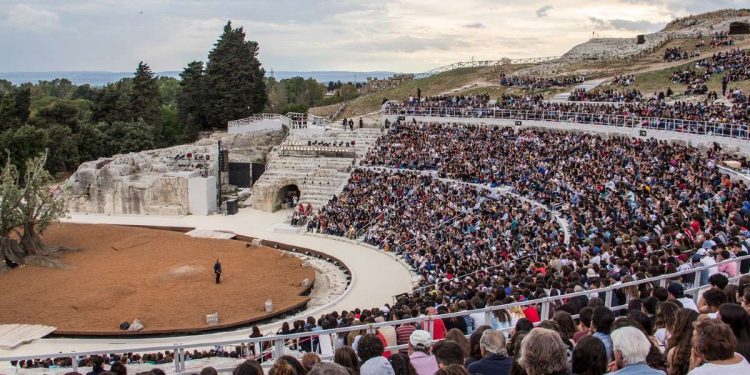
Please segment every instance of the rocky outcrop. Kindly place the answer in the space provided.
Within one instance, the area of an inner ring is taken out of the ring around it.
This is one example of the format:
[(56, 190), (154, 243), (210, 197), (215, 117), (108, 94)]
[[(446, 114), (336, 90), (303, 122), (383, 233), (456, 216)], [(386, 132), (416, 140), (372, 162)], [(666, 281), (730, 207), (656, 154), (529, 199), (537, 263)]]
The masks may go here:
[(217, 143), (221, 139), (223, 147), (229, 150), (230, 162), (253, 162), (264, 161), (268, 152), (283, 139), (283, 132), (268, 132), (242, 135), (218, 133), (194, 143), (167, 148), (113, 156), (83, 163), (67, 182), (69, 198), (69, 209), (74, 212), (117, 214), (182, 215), (190, 214), (188, 178), (205, 178), (216, 175), (218, 150)]

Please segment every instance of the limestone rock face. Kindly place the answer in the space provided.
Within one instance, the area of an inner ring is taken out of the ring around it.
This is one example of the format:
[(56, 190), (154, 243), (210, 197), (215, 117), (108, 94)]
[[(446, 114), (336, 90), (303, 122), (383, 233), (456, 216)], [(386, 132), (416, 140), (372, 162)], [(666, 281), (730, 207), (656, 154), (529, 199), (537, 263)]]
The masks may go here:
[(268, 152), (283, 140), (283, 132), (268, 132), (243, 135), (232, 135), (224, 133), (218, 133), (194, 143), (166, 148), (119, 155), (82, 163), (67, 182), (69, 194), (69, 208), (73, 212), (116, 214), (181, 215), (190, 214), (188, 195), (188, 178), (216, 176), (218, 153), (217, 143), (220, 139), (224, 148), (229, 150), (230, 162), (255, 162), (264, 161)]

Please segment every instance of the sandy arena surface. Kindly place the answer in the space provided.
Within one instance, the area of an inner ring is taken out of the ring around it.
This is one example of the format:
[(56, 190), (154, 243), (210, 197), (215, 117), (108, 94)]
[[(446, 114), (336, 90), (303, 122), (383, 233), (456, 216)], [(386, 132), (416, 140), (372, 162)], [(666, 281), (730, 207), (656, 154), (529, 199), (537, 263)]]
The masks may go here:
[[(276, 311), (303, 301), (307, 298), (297, 295), (304, 289), (300, 285), (305, 278), (314, 279), (314, 269), (302, 267), (299, 258), (283, 256), (281, 252), (268, 248), (247, 247), (245, 242), (229, 240), (197, 239), (178, 232), (109, 225), (73, 224), (55, 224), (44, 233), (45, 244), (78, 247), (83, 250), (65, 255), (61, 260), (74, 269), (56, 269), (37, 267), (19, 268), (0, 276), (1, 304), (0, 323), (46, 324), (58, 327), (58, 331), (97, 332), (119, 332), (119, 323), (137, 318), (145, 325), (144, 332), (152, 330), (206, 328), (205, 315), (218, 311), (221, 325), (265, 316), (264, 302), (271, 297)], [(220, 257), (223, 267), (223, 282), (219, 285), (214, 283), (213, 264)]]

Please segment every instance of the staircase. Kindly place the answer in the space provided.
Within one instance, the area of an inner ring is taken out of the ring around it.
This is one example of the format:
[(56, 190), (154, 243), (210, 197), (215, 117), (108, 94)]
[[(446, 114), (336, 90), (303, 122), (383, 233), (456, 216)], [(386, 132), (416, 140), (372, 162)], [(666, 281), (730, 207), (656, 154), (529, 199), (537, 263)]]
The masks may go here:
[(279, 146), (270, 153), (265, 172), (253, 187), (253, 193), (246, 203), (256, 209), (271, 211), (277, 208), (277, 194), (284, 186), (296, 185), (301, 192), (300, 203), (306, 204), (310, 203), (315, 210), (324, 206), (331, 198), (342, 190), (349, 178), (351, 170), (357, 160), (365, 155), (381, 134), (381, 129), (374, 127), (359, 128), (355, 126), (354, 130), (344, 130), (343, 125), (329, 124), (321, 131), (291, 131), (282, 145), (308, 145), (325, 143), (329, 144), (354, 141), (354, 150), (357, 157), (337, 157), (279, 154)]

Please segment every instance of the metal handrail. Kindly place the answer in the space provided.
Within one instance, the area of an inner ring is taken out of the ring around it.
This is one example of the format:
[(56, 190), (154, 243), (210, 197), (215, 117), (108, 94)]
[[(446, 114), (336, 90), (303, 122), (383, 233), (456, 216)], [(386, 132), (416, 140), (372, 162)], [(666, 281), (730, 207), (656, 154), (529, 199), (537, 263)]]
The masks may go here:
[(539, 109), (534, 110), (503, 109), (495, 107), (480, 108), (428, 107), (387, 107), (382, 110), (385, 116), (402, 116), (425, 117), (494, 119), (507, 120), (542, 121), (548, 122), (571, 123), (655, 130), (660, 130), (691, 134), (706, 135), (744, 140), (750, 140), (750, 127), (748, 123), (736, 121), (726, 122), (700, 121), (653, 117), (645, 117), (634, 115), (623, 115), (571, 112)]
[[(364, 324), (318, 331), (314, 331), (284, 335), (276, 335), (254, 338), (210, 341), (199, 343), (185, 344), (177, 342), (171, 345), (147, 346), (136, 346), (123, 349), (79, 352), (71, 351), (67, 352), (43, 353), (19, 356), (0, 357), (0, 362), (7, 361), (16, 361), (34, 359), (61, 358), (74, 358), (73, 369), (77, 368), (77, 359), (84, 356), (106, 354), (115, 352), (122, 353), (162, 352), (167, 350), (175, 352), (174, 366), (177, 373), (184, 371), (184, 356), (178, 354), (187, 349), (193, 349), (218, 346), (268, 344), (276, 349), (271, 352), (274, 359), (283, 354), (284, 343), (288, 340), (355, 331), (365, 330), (369, 332), (375, 332), (377, 328), (412, 323), (419, 323), (432, 332), (433, 328), (432, 320), (465, 316), (470, 314), (485, 313), (486, 321), (490, 321), (492, 312), (503, 309), (533, 305), (542, 305), (541, 320), (547, 320), (550, 316), (552, 303), (580, 296), (587, 296), (593, 294), (605, 294), (605, 306), (616, 310), (623, 309), (627, 305), (612, 306), (612, 293), (620, 289), (647, 283), (659, 282), (661, 286), (666, 286), (666, 281), (685, 275), (693, 274), (695, 282), (692, 287), (685, 290), (686, 294), (709, 288), (709, 285), (698, 286), (701, 272), (731, 262), (739, 262), (743, 260), (750, 260), (749, 255), (723, 261), (713, 265), (703, 266), (670, 274), (662, 275), (612, 286), (556, 296), (551, 296), (503, 305), (491, 306), (485, 308), (445, 314), (419, 317), (379, 323)], [(694, 293), (692, 299), (697, 300), (698, 294)], [(738, 280), (741, 274), (729, 280)], [(394, 349), (394, 347), (389, 347), (385, 349)]]

